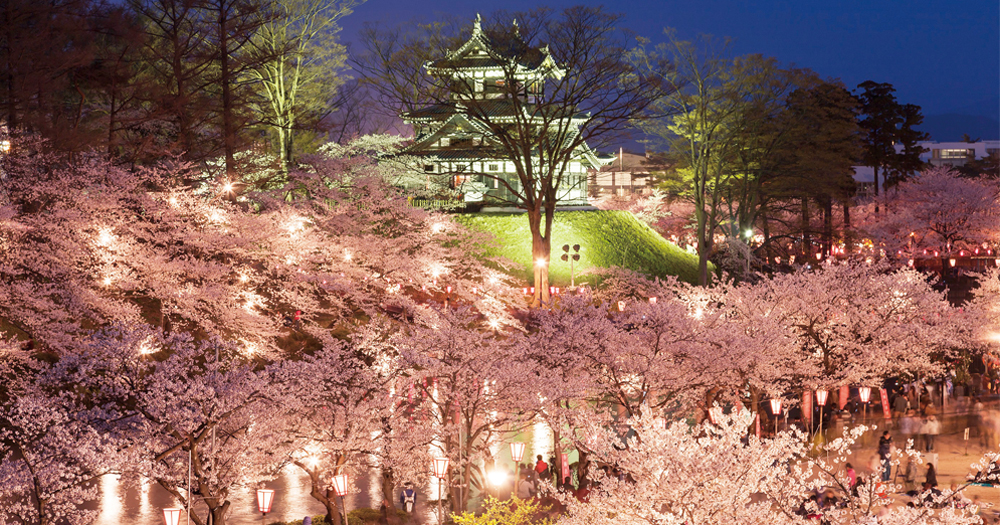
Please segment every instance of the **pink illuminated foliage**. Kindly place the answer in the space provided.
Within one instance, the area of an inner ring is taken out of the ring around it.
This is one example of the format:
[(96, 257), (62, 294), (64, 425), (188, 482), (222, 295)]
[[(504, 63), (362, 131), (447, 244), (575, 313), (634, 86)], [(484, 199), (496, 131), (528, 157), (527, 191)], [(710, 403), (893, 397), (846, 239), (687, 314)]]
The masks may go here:
[[(279, 190), (238, 195), (224, 187), (189, 187), (182, 183), (192, 170), (183, 164), (133, 172), (96, 158), (62, 159), (28, 155), (5, 158), (4, 201), (0, 201), (0, 247), (0, 315), (21, 337), (57, 354), (74, 347), (90, 330), (113, 322), (144, 323), (165, 329), (216, 336), (268, 353), (287, 347), (291, 324), (303, 335), (350, 323), (358, 311), (368, 316), (387, 311), (407, 317), (425, 300), (469, 303), (500, 316), (511, 290), (504, 274), (486, 268), (467, 252), (483, 242), (444, 216), (409, 207), (404, 197), (373, 171), (372, 161), (317, 157), (309, 169), (292, 174), (290, 184)], [(359, 164), (345, 174), (345, 163)]]
[[(597, 524), (614, 515), (614, 522), (629, 525), (689, 525), (723, 523), (804, 525), (821, 521), (833, 525), (877, 524), (892, 525), (969, 525), (982, 523), (974, 508), (959, 509), (946, 504), (953, 492), (945, 490), (931, 505), (905, 506), (879, 493), (900, 490), (899, 486), (864, 485), (853, 495), (842, 465), (865, 427), (852, 430), (829, 444), (830, 457), (810, 455), (801, 435), (784, 431), (773, 439), (762, 440), (747, 434), (754, 418), (748, 411), (718, 415), (716, 423), (691, 426), (684, 422), (669, 422), (645, 407), (623, 427), (609, 427), (598, 418), (577, 417), (577, 444), (591, 453), (591, 489), (584, 503), (568, 497), (562, 499), (569, 511), (559, 522), (565, 525)], [(826, 488), (833, 489), (841, 504), (822, 510), (809, 497)], [(990, 452), (979, 463), (984, 466), (998, 457)], [(898, 465), (899, 457), (910, 452), (902, 451), (893, 456)]]
[(888, 251), (920, 255), (923, 249), (937, 250), (942, 253), (963, 248), (973, 250), (984, 243), (995, 248), (1000, 241), (1000, 192), (995, 181), (964, 178), (948, 166), (929, 168), (913, 179), (902, 183), (886, 193), (884, 200), (878, 200), (882, 211), (875, 213), (875, 202), (859, 209), (859, 226)]

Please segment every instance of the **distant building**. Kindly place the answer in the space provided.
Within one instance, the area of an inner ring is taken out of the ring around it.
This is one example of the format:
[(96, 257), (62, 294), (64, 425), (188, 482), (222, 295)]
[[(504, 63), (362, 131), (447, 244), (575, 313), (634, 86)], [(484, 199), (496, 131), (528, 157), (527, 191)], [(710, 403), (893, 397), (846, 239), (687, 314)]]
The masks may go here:
[(927, 150), (920, 156), (921, 160), (935, 166), (960, 166), (973, 159), (981, 159), (1000, 152), (1000, 141), (980, 141), (975, 143), (961, 142), (923, 142), (919, 144)]
[[(974, 159), (981, 159), (996, 154), (1000, 154), (1000, 141), (980, 141), (972, 143), (964, 142), (921, 142), (917, 144), (924, 149), (920, 156), (921, 161), (932, 166), (961, 166)], [(857, 184), (858, 195), (870, 195), (874, 193), (874, 170), (868, 166), (854, 166), (854, 179)], [(880, 180), (884, 186), (884, 178), (880, 170)], [(902, 150), (902, 146), (896, 146), (897, 152)]]
[(601, 195), (612, 194), (622, 196), (637, 194), (649, 194), (653, 188), (652, 173), (668, 170), (668, 166), (646, 155), (641, 155), (619, 150), (618, 155), (614, 156), (612, 161), (598, 170), (590, 171), (589, 194), (595, 197)]
[[(415, 140), (402, 154), (418, 157), (427, 176), (450, 177), (449, 186), (461, 192), (466, 202), (504, 203), (517, 200), (500, 180), (519, 191), (520, 183), (513, 161), (505, 156), (488, 127), (467, 116), (463, 103), (475, 102), (477, 111), (488, 111), (493, 120), (537, 117), (515, 113), (531, 107), (532, 102), (542, 95), (547, 78), (561, 78), (565, 73), (555, 62), (547, 47), (531, 49), (520, 38), (516, 24), (511, 31), (515, 42), (496, 43), (482, 28), (478, 15), (469, 40), (442, 59), (425, 65), (427, 72), (449, 82), (452, 87), (450, 100), (401, 115), (403, 121), (414, 126)], [(598, 158), (596, 153), (584, 144), (568, 164), (558, 198), (562, 205), (586, 205), (588, 172), (599, 169), (606, 161)], [(505, 82), (511, 81), (509, 71), (511, 60), (516, 60), (514, 77), (521, 89), (516, 90), (519, 104), (511, 103), (511, 89), (505, 89)], [(577, 130), (584, 120), (575, 115), (566, 115)], [(509, 49), (508, 55), (498, 50)]]

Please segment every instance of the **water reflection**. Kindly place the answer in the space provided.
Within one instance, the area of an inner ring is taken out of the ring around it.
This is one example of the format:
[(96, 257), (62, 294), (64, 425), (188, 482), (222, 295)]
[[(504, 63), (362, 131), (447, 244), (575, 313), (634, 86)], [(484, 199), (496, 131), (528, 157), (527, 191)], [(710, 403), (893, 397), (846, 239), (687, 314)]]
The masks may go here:
[[(93, 525), (159, 525), (163, 523), (162, 508), (181, 506), (157, 483), (148, 481), (129, 489), (124, 488), (116, 476), (104, 476), (99, 484), (100, 497), (92, 506), (99, 506), (100, 513)], [(264, 523), (299, 520), (305, 517), (325, 514), (325, 507), (310, 496), (311, 482), (308, 476), (297, 467), (289, 466), (265, 486), (276, 491), (271, 513), (266, 516)], [(380, 472), (372, 470), (352, 476), (352, 493), (346, 498), (348, 511), (362, 507), (378, 508), (382, 500)], [(230, 497), (232, 503), (227, 520), (230, 525), (260, 525), (262, 516), (257, 512), (255, 487), (234, 489)], [(528, 444), (522, 462), (532, 465), (536, 456), (541, 454), (547, 462), (553, 453), (552, 430), (544, 423), (535, 423), (524, 433), (509, 439)], [(514, 471), (508, 441), (491, 442), (489, 449), (495, 460), (495, 469), (503, 473), (503, 481), (497, 486), (490, 483), (490, 492), (502, 499), (509, 498), (513, 487)], [(417, 506), (415, 511), (417, 523), (437, 524), (438, 479), (431, 476), (422, 491), (418, 489)], [(481, 500), (481, 494), (473, 489), (469, 503), (474, 508)], [(206, 507), (202, 504), (196, 507), (200, 515), (205, 516)], [(398, 507), (398, 491), (390, 501)], [(569, 461), (576, 461), (576, 453), (571, 453)], [(431, 444), (433, 453), (438, 451), (432, 448), (441, 444)], [(180, 523), (187, 523), (183, 515)]]
[[(178, 506), (169, 493), (157, 484), (148, 482), (136, 487), (126, 489), (115, 475), (101, 477), (99, 503), (100, 514), (92, 525), (159, 525), (163, 523), (162, 512), (164, 508)], [(326, 514), (324, 506), (310, 496), (311, 487), (309, 476), (296, 467), (292, 466), (283, 470), (276, 479), (265, 485), (276, 491), (272, 512), (266, 516), (265, 522), (300, 520), (304, 517)], [(346, 501), (348, 511), (362, 507), (377, 508), (382, 500), (379, 472), (372, 470), (365, 475), (357, 477), (352, 488), (353, 494), (348, 495)], [(230, 525), (259, 524), (262, 517), (257, 510), (255, 487), (235, 489), (229, 498), (232, 503), (227, 519)], [(436, 523), (436, 508), (426, 505), (427, 498), (425, 493), (419, 496), (415, 512), (422, 523)], [(194, 507), (201, 517), (206, 515), (206, 507), (202, 504)], [(186, 515), (182, 515), (181, 524), (186, 523)]]

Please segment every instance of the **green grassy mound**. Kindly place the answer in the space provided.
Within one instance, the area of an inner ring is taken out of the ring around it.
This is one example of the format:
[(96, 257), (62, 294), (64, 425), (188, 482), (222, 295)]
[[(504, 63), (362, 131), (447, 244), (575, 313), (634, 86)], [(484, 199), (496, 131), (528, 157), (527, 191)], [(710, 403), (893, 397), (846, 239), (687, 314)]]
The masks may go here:
[[(550, 280), (556, 286), (570, 285), (570, 263), (561, 260), (562, 246), (579, 244), (581, 259), (576, 264), (577, 283), (584, 282), (595, 284), (595, 276), (580, 276), (582, 271), (595, 267), (623, 267), (649, 275), (662, 277), (673, 275), (684, 281), (696, 284), (698, 259), (665, 239), (626, 211), (573, 211), (556, 213), (552, 231), (552, 261), (550, 267)], [(456, 216), (456, 220), (470, 228), (491, 233), (499, 240), (502, 247), (486, 251), (489, 256), (503, 256), (517, 264), (513, 274), (528, 281), (532, 278), (531, 237), (526, 214), (464, 214)]]

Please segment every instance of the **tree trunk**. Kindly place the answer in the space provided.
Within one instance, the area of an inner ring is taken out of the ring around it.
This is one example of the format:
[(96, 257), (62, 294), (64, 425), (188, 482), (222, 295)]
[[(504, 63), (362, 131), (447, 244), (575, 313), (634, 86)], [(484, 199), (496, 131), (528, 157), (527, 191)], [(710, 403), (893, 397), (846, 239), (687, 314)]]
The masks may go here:
[(808, 197), (801, 197), (801, 206), (800, 227), (802, 231), (802, 238), (801, 251), (802, 257), (806, 258), (810, 257), (811, 253), (810, 219), (809, 214)]
[(762, 245), (765, 249), (764, 251), (767, 265), (771, 265), (773, 262), (772, 251), (769, 244), (770, 240), (769, 223), (766, 213), (762, 211), (760, 215), (761, 223), (761, 227), (764, 239)]
[(177, 91), (173, 107), (174, 114), (178, 127), (178, 134), (184, 155), (189, 159), (192, 151), (193, 140), (187, 105), (188, 101), (187, 88), (185, 80), (184, 65), (185, 58), (182, 54), (179, 39), (179, 35), (175, 32), (172, 38), (173, 49), (172, 62), (172, 68)]
[(878, 166), (874, 166), (873, 169), (874, 193), (875, 197), (875, 214), (877, 215), (879, 212), (879, 203), (878, 201), (880, 192), (879, 183), (879, 179)]
[(831, 195), (824, 195), (823, 200), (823, 213), (824, 217), (823, 238), (823, 251), (828, 257), (832, 252), (833, 221), (832, 212), (833, 204)]
[(13, 2), (9, 0), (5, 4), (5, 14), (4, 19), (6, 31), (6, 40), (4, 48), (5, 54), (6, 77), (5, 86), (7, 93), (7, 108), (6, 108), (8, 132), (13, 132), (19, 124), (16, 111), (16, 102), (13, 58), (14, 50), (14, 43)]
[(528, 213), (529, 226), (532, 236), (532, 260), (535, 291), (532, 302), (532, 307), (543, 307), (550, 306), (549, 282), (548, 273), (551, 250), (551, 226), (555, 210), (543, 210), (540, 204), (536, 204)]
[(712, 245), (711, 233), (707, 231), (707, 220), (703, 211), (696, 209), (697, 231), (698, 255), (699, 259), (698, 266), (698, 284), (704, 286), (708, 286), (708, 260)]
[(233, 118), (233, 105), (231, 88), (232, 81), (231, 76), (229, 51), (228, 47), (229, 39), (226, 16), (229, 11), (223, 2), (220, 6), (218, 19), (219, 31), (220, 80), (222, 91), (222, 110), (226, 173), (226, 177), (229, 182), (236, 181), (235, 157), (234, 159), (235, 142)]

